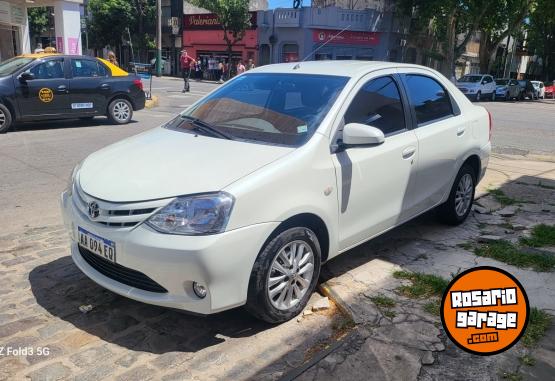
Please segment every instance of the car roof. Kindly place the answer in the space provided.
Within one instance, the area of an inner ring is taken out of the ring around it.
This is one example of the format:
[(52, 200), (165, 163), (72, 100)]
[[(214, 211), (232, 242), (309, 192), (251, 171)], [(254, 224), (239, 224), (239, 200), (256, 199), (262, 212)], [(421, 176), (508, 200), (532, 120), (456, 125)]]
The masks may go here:
[(38, 59), (55, 56), (59, 57), (92, 59), (96, 59), (100, 61), (109, 68), (113, 77), (120, 77), (127, 76), (130, 74), (126, 71), (106, 60), (101, 58), (83, 55), (66, 55), (59, 53), (33, 53), (29, 54), (23, 54), (18, 57)]
[(249, 73), (278, 73), (301, 74), (308, 74), (325, 75), (349, 77), (357, 77), (374, 70), (388, 68), (417, 68), (430, 70), (432, 69), (419, 65), (405, 64), (393, 62), (373, 61), (343, 60), (313, 61), (296, 62), (266, 65), (258, 67), (249, 71)]
[(63, 54), (57, 53), (46, 53), (42, 52), (44, 53), (35, 53), (23, 54), (18, 57), (20, 57), (36, 59), (52, 56), (60, 56)]

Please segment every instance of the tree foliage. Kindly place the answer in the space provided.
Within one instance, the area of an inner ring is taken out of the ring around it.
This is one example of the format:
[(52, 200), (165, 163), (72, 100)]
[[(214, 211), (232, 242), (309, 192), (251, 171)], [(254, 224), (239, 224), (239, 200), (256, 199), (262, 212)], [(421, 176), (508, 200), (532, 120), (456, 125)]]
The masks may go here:
[(156, 15), (155, 0), (90, 0), (87, 5), (87, 9), (90, 16), (89, 29), (89, 41), (92, 46), (99, 49), (108, 46), (115, 48), (121, 46), (124, 40), (128, 40), (127, 27), (131, 32), (132, 43), (140, 49), (151, 48), (154, 40)]
[(227, 46), (230, 60), (233, 46), (244, 38), (245, 32), (251, 26), (250, 21), (249, 4), (249, 0), (192, 0), (191, 3), (196, 6), (203, 8), (217, 15), (224, 33), (224, 40)]
[(528, 35), (529, 50), (541, 58), (542, 79), (546, 81), (555, 79), (555, 1), (551, 0), (538, 0), (532, 9), (527, 27)]
[(48, 30), (49, 22), (49, 16), (48, 18), (49, 11), (49, 7), (29, 7), (28, 10), (28, 17), (30, 33), (31, 37), (37, 37), (39, 36)]

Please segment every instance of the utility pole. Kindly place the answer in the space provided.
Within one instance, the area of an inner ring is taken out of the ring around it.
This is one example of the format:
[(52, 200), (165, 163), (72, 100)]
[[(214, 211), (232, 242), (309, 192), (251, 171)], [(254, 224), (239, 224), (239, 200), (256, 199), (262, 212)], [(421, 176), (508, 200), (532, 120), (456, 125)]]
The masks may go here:
[(161, 9), (161, 0), (157, 0), (157, 43), (156, 66), (156, 73), (157, 77), (160, 77), (162, 73), (162, 26), (162, 22), (161, 18), (162, 14)]

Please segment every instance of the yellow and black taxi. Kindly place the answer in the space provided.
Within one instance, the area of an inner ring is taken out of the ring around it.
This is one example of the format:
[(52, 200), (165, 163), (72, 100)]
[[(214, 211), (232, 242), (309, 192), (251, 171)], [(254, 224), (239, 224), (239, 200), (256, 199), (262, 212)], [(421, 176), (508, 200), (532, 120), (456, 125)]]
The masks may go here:
[(124, 124), (130, 122), (134, 110), (144, 109), (145, 103), (145, 95), (140, 77), (129, 73), (103, 59), (85, 56), (73, 56), (58, 54), (41, 53), (18, 56), (0, 63), (0, 133), (7, 131), (14, 122), (75, 118), (88, 119), (98, 116), (106, 115), (114, 124)]

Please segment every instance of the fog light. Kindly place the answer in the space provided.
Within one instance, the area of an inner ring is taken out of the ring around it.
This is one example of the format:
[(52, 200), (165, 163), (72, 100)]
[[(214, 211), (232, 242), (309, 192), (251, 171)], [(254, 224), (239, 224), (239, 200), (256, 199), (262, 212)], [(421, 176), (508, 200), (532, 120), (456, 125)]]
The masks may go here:
[(207, 293), (207, 288), (202, 285), (196, 282), (193, 282), (193, 289), (196, 295), (201, 299), (206, 297)]

